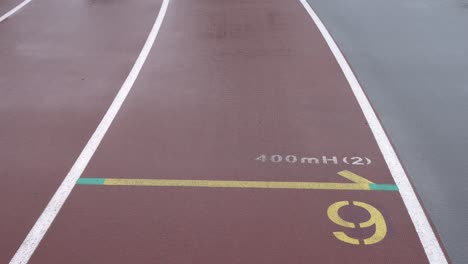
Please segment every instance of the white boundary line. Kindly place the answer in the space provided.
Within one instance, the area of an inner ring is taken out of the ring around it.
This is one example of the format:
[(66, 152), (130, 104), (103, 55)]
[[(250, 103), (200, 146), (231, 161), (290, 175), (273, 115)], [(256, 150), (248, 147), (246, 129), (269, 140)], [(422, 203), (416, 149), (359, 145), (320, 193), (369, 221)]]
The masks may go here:
[(416, 195), (402, 166), (386, 134), (375, 113), (362, 88), (345, 58), (330, 34), (318, 16), (313, 10), (306, 0), (299, 0), (307, 11), (323, 36), (350, 85), (353, 92), (367, 120), (394, 180), (399, 188), (400, 194), (408, 211), (430, 263), (444, 264), (448, 262), (442, 249)]
[(142, 49), (130, 72), (106, 113), (93, 134), (82, 151), (63, 181), (34, 225), (10, 262), (10, 264), (23, 264), (27, 263), (38, 246), (74, 187), (77, 181), (83, 172), (110, 126), (130, 91), (139, 74), (145, 62), (154, 43), (163, 21), (170, 0), (163, 0), (162, 5), (154, 24)]
[(8, 12), (2, 16), (0, 18), (0, 23), (2, 22), (12, 15), (20, 9), (26, 5), (33, 0), (26, 0), (21, 3)]

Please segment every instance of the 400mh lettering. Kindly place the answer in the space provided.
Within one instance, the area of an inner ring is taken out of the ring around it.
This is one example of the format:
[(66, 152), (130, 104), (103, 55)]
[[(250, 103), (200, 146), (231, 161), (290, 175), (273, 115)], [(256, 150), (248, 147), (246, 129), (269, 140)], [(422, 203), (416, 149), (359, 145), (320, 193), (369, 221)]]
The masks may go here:
[(260, 162), (280, 163), (301, 164), (320, 165), (318, 164), (331, 165), (337, 165), (341, 163), (349, 165), (363, 166), (368, 165), (372, 163), (371, 159), (367, 157), (354, 156), (350, 157), (325, 156), (325, 155), (313, 157), (305, 157), (293, 155), (282, 155), (278, 154), (270, 155), (261, 154), (254, 159)]

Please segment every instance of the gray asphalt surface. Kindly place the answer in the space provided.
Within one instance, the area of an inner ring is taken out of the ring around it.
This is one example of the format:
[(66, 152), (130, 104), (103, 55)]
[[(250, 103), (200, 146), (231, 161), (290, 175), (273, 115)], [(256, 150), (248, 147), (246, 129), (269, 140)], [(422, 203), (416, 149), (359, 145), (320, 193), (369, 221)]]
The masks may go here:
[(349, 61), (388, 133), (422, 201), (438, 231), (453, 263), (467, 263), (468, 255), (468, 160), (466, 152), (468, 148), (468, 0), (308, 0), (311, 5), (321, 18)]

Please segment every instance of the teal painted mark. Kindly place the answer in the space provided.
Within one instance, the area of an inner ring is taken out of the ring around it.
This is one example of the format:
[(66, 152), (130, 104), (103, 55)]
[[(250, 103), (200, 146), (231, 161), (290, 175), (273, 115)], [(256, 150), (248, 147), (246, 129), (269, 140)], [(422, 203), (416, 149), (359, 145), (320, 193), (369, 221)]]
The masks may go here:
[(76, 184), (79, 185), (103, 185), (105, 181), (105, 178), (79, 178)]
[(373, 184), (369, 184), (370, 190), (378, 191), (376, 190), (385, 191), (397, 191), (399, 190), (397, 186), (398, 185), (392, 184), (377, 184), (371, 183)]

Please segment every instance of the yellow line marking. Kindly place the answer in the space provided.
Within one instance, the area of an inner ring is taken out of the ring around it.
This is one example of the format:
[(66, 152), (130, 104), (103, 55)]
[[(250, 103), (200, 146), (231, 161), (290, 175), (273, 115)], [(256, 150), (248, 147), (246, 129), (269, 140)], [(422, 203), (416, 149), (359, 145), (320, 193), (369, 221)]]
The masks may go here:
[(337, 173), (337, 174), (353, 182), (363, 184), (370, 184), (374, 183), (352, 172), (347, 170), (344, 170)]
[(187, 180), (165, 179), (120, 179), (106, 178), (103, 185), (137, 186), (151, 186), (174, 187), (197, 187), (220, 188), (252, 188), (275, 189), (310, 189), (333, 190), (370, 190), (369, 183), (335, 183), (313, 182), (282, 182), (260, 181), (231, 181), (209, 180)]

